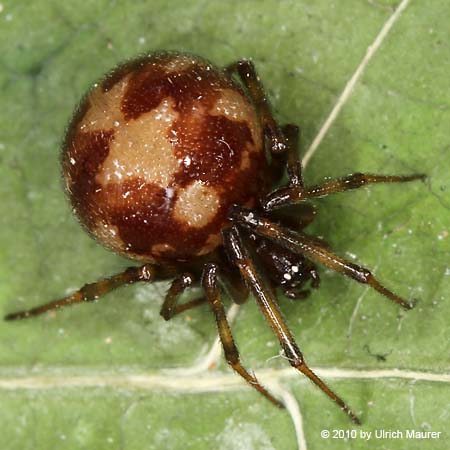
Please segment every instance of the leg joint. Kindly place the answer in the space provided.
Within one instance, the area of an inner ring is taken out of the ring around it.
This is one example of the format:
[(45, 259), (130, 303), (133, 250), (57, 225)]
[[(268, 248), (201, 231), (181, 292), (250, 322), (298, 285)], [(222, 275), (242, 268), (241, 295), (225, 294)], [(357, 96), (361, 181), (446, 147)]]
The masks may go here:
[(347, 188), (355, 189), (360, 187), (367, 183), (368, 179), (367, 180), (367, 176), (362, 173), (357, 172), (345, 178), (344, 181)]
[(80, 294), (83, 301), (94, 301), (98, 299), (101, 295), (103, 293), (101, 289), (99, 289), (99, 284), (97, 283), (91, 283), (83, 286), (79, 291)]
[(289, 346), (285, 345), (282, 346), (284, 353), (288, 360), (291, 366), (298, 369), (300, 366), (304, 365), (304, 361), (303, 356), (299, 349), (297, 348), (294, 349)]
[(229, 366), (236, 370), (236, 366), (237, 367), (241, 365), (240, 361), (239, 356), (236, 349), (232, 350), (234, 351), (230, 351), (226, 352), (226, 359)]

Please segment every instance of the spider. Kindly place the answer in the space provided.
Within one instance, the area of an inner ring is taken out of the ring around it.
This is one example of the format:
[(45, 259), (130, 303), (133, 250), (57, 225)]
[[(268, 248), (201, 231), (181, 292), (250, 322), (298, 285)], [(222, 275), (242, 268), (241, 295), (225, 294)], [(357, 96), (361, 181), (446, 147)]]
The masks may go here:
[[(275, 291), (278, 286), (290, 298), (305, 298), (310, 292), (305, 286), (318, 287), (320, 279), (315, 265), (319, 263), (369, 286), (407, 310), (414, 306), (386, 288), (368, 270), (332, 253), (324, 241), (303, 231), (315, 218), (315, 211), (307, 200), (376, 183), (406, 182), (425, 178), (423, 174), (389, 176), (357, 173), (312, 187), (305, 186), (297, 150), (300, 129), (291, 123), (280, 127), (273, 115), (260, 80), (251, 61), (242, 59), (222, 70), (199, 56), (173, 52), (158, 52), (132, 60), (117, 67), (89, 90), (76, 110), (68, 127), (62, 150), (62, 170), (67, 193), (77, 217), (88, 233), (106, 247), (128, 258), (142, 262), (112, 276), (84, 286), (69, 296), (23, 311), (7, 314), (6, 320), (24, 319), (76, 303), (93, 301), (122, 285), (173, 279), (160, 311), (165, 321), (189, 309), (208, 302), (215, 318), (225, 357), (230, 366), (254, 388), (279, 408), (284, 406), (241, 363), (222, 301), (223, 289), (236, 304), (243, 304), (251, 293), (276, 336), (289, 363), (313, 382), (345, 412), (354, 423), (360, 423), (359, 418), (337, 394), (309, 368), (281, 312)], [(179, 298), (185, 289), (200, 283), (205, 295), (180, 305)], [(281, 184), (286, 171), (288, 184)]]

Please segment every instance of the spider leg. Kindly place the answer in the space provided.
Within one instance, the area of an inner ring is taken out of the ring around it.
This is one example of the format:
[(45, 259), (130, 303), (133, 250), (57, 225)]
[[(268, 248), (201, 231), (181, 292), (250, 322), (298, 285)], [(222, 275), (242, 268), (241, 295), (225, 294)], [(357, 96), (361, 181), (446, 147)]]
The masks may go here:
[(39, 315), (52, 310), (78, 303), (94, 301), (113, 290), (123, 285), (130, 284), (142, 281), (149, 282), (155, 281), (156, 277), (156, 267), (150, 264), (145, 264), (138, 267), (130, 267), (121, 272), (110, 277), (99, 280), (93, 283), (87, 284), (75, 292), (63, 298), (49, 302), (31, 309), (20, 311), (6, 315), (4, 319), (8, 321), (15, 320), (19, 320)]
[(426, 174), (415, 174), (404, 176), (390, 176), (371, 174), (355, 173), (344, 177), (325, 181), (323, 184), (310, 187), (305, 187), (301, 185), (284, 187), (276, 190), (269, 194), (262, 202), (262, 206), (266, 211), (270, 211), (286, 205), (292, 205), (303, 201), (307, 199), (326, 196), (331, 194), (359, 188), (368, 184), (406, 182), (418, 180), (425, 180)]
[[(273, 115), (261, 81), (256, 72), (253, 62), (248, 60), (239, 60), (226, 67), (225, 71), (230, 74), (236, 73), (239, 77), (246, 88), (252, 100), (260, 113), (262, 123), (265, 136), (267, 136), (270, 142), (270, 151), (272, 158), (271, 164), (272, 184), (280, 180), (286, 167), (289, 180), (289, 188), (295, 191), (304, 189), (302, 174), (302, 168), (301, 161), (298, 155), (298, 144), (300, 136), (300, 131), (299, 127), (293, 124), (288, 124), (280, 127)], [(278, 191), (269, 195), (275, 195)]]
[(243, 281), (237, 268), (229, 264), (229, 260), (225, 252), (222, 252), (219, 260), (217, 263), (220, 268), (220, 274), (219, 281), (226, 294), (232, 299), (235, 304), (242, 305), (247, 301), (249, 296), (249, 292), (247, 287)]
[(202, 278), (202, 282), (208, 301), (215, 316), (216, 321), (220, 338), (228, 364), (254, 388), (258, 391), (274, 404), (280, 408), (284, 408), (283, 404), (269, 393), (259, 382), (258, 380), (243, 367), (240, 361), (238, 350), (234, 342), (231, 331), (221, 299), (219, 288), (217, 282), (217, 265), (213, 263), (209, 263), (205, 265)]
[(204, 297), (192, 300), (183, 304), (179, 305), (178, 302), (181, 295), (185, 289), (193, 284), (194, 278), (192, 274), (186, 272), (182, 274), (173, 281), (167, 293), (160, 311), (160, 315), (166, 320), (169, 320), (180, 313), (200, 305), (206, 302), (206, 298)]
[(299, 127), (292, 124), (288, 124), (281, 127), (278, 124), (273, 115), (261, 81), (256, 72), (253, 62), (248, 60), (240, 60), (228, 66), (225, 70), (230, 74), (234, 73), (238, 74), (242, 82), (247, 89), (252, 100), (260, 113), (264, 131), (270, 142), (270, 151), (272, 156), (271, 171), (274, 174), (272, 182), (280, 180), (286, 164), (290, 187), (303, 186), (301, 162), (298, 156)]
[(270, 172), (272, 175), (272, 184), (279, 182), (283, 176), (285, 169), (286, 169), (289, 181), (288, 182), (289, 187), (299, 187), (303, 186), (302, 167), (298, 152), (298, 148), (300, 136), (300, 131), (299, 127), (293, 124), (287, 124), (282, 126), (282, 132), (285, 139), (286, 151), (282, 153), (277, 153), (271, 152)]
[(277, 337), (283, 350), (291, 365), (305, 375), (314, 383), (347, 414), (354, 423), (360, 424), (359, 419), (343, 400), (334, 393), (307, 365), (304, 360), (303, 356), (286, 324), (278, 305), (272, 290), (267, 284), (256, 268), (248, 252), (240, 238), (238, 228), (234, 226), (223, 231), (224, 241), (229, 253), (229, 257), (240, 270), (242, 276), (253, 293), (257, 303)]
[(316, 208), (309, 202), (301, 203), (287, 206), (271, 212), (271, 218), (276, 221), (279, 221), (293, 229), (301, 229), (305, 228), (315, 220), (316, 212)]
[(304, 183), (303, 182), (301, 161), (298, 154), (298, 145), (300, 137), (300, 130), (298, 126), (292, 124), (288, 124), (283, 126), (283, 132), (285, 136), (287, 144), (287, 162), (286, 167), (289, 180), (289, 186), (292, 188), (296, 187), (299, 188), (303, 187)]
[(286, 152), (286, 143), (282, 132), (279, 126), (273, 116), (262, 84), (260, 79), (256, 72), (254, 65), (250, 60), (240, 60), (229, 65), (224, 70), (230, 74), (237, 73), (248, 91), (250, 96), (260, 113), (264, 134), (270, 139), (270, 148), (272, 155)]
[(252, 211), (235, 205), (229, 213), (230, 218), (258, 235), (265, 237), (294, 252), (302, 254), (313, 261), (320, 263), (331, 269), (350, 277), (359, 282), (370, 286), (383, 295), (407, 309), (411, 309), (414, 305), (385, 288), (371, 273), (368, 269), (352, 263), (345, 259), (333, 253), (325, 247), (317, 243), (314, 237), (308, 235), (302, 232), (296, 232), (282, 227), (266, 219), (259, 216)]

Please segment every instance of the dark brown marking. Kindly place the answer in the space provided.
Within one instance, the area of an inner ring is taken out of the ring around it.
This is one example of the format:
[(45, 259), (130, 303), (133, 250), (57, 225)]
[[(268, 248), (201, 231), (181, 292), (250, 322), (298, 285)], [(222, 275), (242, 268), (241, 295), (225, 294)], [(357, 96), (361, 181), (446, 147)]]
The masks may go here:
[(66, 150), (63, 156), (63, 170), (65, 174), (70, 174), (68, 180), (68, 191), (71, 201), (77, 212), (83, 220), (88, 228), (92, 225), (91, 216), (91, 210), (96, 208), (94, 196), (98, 186), (95, 180), (96, 174), (109, 153), (109, 147), (114, 134), (113, 130), (108, 131), (88, 132), (89, 133), (81, 132), (73, 134), (72, 140), (68, 142)]
[(144, 184), (141, 180), (137, 179), (132, 182), (128, 181), (124, 184), (132, 193), (127, 201), (123, 203), (122, 185), (110, 185), (104, 195), (110, 200), (112, 196), (117, 198), (119, 202), (116, 206), (111, 205), (108, 214), (108, 220), (119, 229), (119, 234), (127, 249), (134, 253), (141, 255), (151, 254), (153, 246), (160, 244), (167, 244), (172, 248), (159, 254), (152, 254), (158, 260), (174, 259), (183, 260), (196, 253), (203, 245), (209, 235), (218, 225), (216, 221), (198, 230), (190, 227), (186, 224), (173, 218), (173, 206), (176, 200), (176, 195), (168, 199), (166, 191), (158, 186), (150, 184)]

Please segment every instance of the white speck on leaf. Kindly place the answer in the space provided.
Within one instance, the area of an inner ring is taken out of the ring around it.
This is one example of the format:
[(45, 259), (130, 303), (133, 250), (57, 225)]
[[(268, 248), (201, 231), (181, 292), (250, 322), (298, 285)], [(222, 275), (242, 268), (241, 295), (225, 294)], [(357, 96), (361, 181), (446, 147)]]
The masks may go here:
[(449, 236), (449, 232), (447, 230), (443, 230), (438, 236), (438, 240), (442, 240), (448, 237)]

